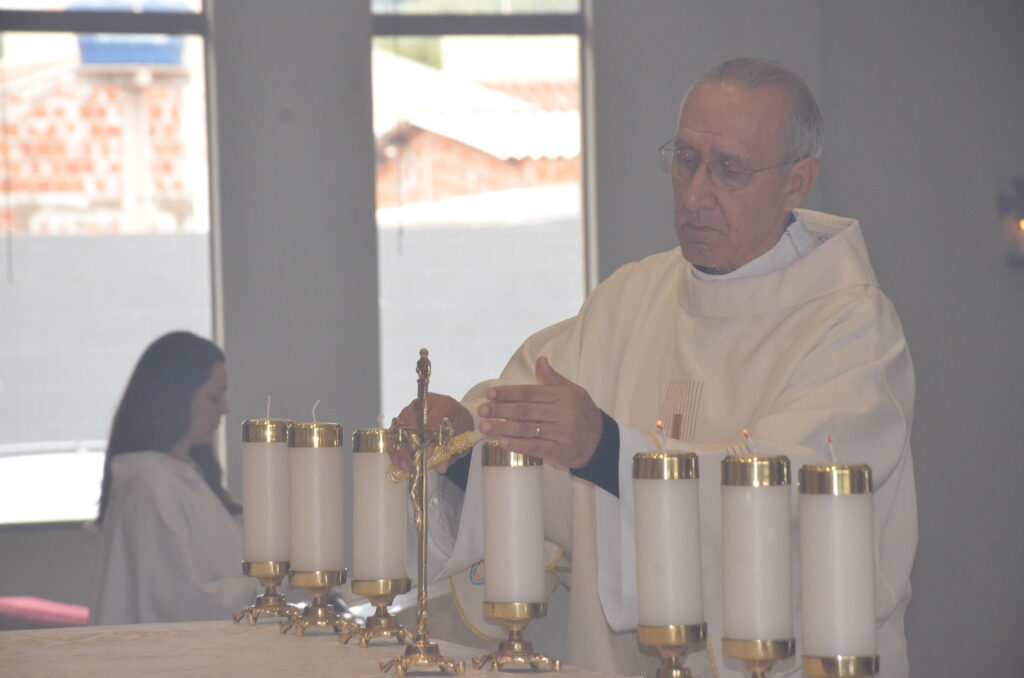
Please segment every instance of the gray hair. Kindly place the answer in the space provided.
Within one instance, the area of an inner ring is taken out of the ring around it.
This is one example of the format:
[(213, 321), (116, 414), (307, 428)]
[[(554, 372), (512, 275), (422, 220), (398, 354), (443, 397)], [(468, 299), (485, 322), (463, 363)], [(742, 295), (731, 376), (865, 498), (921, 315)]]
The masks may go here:
[(785, 162), (793, 162), (810, 157), (819, 158), (823, 146), (824, 130), (821, 112), (808, 86), (798, 75), (778, 62), (770, 59), (741, 57), (728, 60), (707, 72), (696, 84), (717, 83), (731, 83), (741, 85), (751, 89), (763, 86), (774, 86), (782, 88), (788, 95), (791, 103), (784, 130)]

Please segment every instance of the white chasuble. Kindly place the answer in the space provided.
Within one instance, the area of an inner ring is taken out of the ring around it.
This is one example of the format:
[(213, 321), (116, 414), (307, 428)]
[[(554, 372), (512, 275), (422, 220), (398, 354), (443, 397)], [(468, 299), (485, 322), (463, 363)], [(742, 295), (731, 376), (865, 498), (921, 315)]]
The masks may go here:
[[(620, 434), (618, 498), (547, 463), (544, 467), (550, 486), (573, 498), (545, 508), (546, 538), (564, 548), (572, 566), (567, 662), (596, 670), (636, 676), (641, 671), (633, 639), (637, 621), (631, 466), (633, 454), (666, 447), (700, 454), (700, 507), (704, 598), (710, 649), (686, 659), (696, 675), (743, 676), (740, 665), (722, 656), (720, 461), (728, 445), (742, 445), (741, 430), (748, 429), (758, 454), (784, 454), (790, 458), (793, 477), (802, 464), (828, 462), (827, 439), (832, 435), (838, 462), (870, 464), (873, 473), (874, 493), (877, 622), (882, 677), (907, 676), (903, 615), (910, 595), (909, 577), (917, 540), (916, 504), (909, 438), (913, 408), (914, 378), (908, 349), (894, 307), (878, 287), (857, 221), (806, 210), (796, 210), (800, 224), (820, 245), (781, 269), (757, 275), (709, 280), (697, 274), (676, 249), (621, 267), (588, 298), (578, 315), (530, 336), (511, 359), (499, 380), (484, 382), (469, 392), (463, 402), (474, 415), (489, 386), (535, 382), (534, 363), (545, 355), (557, 371), (586, 389), (599, 408), (616, 420)], [(474, 454), (461, 519), (449, 525), (452, 538), (444, 547), (444, 577), (474, 565), (483, 557), (480, 463)], [(801, 653), (799, 599), (794, 600), (797, 663)], [(793, 489), (793, 549), (799, 549), (795, 483)], [(655, 432), (656, 421), (667, 416), (668, 436)], [(799, 592), (798, 557), (794, 557), (794, 592)], [(672, 431), (672, 415), (681, 415)]]

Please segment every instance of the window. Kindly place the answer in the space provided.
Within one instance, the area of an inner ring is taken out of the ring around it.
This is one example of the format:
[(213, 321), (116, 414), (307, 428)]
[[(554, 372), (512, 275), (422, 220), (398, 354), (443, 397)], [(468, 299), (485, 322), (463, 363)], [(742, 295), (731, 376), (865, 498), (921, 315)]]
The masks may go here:
[(200, 2), (92, 0), (65, 2), (0, 0), (0, 89), (0, 479), (0, 523), (83, 520), (95, 517), (106, 437), (118, 400), (137, 358), (154, 338), (176, 328), (210, 336), (212, 328), (204, 37), (205, 21)]
[(568, 0), (483, 2), (408, 1), (374, 3), (373, 84), (377, 169), (377, 212), (381, 326), (382, 412), (394, 417), (415, 395), (412, 385), (418, 348), (429, 347), (433, 363), (432, 390), (459, 396), (483, 378), (497, 375), (523, 339), (547, 325), (575, 314), (585, 294), (585, 269), (582, 184), (580, 60), (583, 23), (578, 2)]

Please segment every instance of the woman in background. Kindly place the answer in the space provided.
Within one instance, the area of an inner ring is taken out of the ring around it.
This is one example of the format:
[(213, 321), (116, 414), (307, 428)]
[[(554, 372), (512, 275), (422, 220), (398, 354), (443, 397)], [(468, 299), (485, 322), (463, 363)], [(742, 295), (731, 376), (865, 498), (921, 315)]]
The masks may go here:
[(250, 604), (256, 594), (256, 580), (241, 575), (242, 541), (240, 526), (235, 516), (242, 510), (221, 486), (222, 471), (210, 444), (221, 419), (228, 411), (226, 400), (227, 378), (224, 353), (214, 343), (187, 332), (174, 332), (157, 339), (139, 358), (114, 418), (105, 460), (98, 523), (101, 529), (101, 564), (89, 622), (96, 625), (223, 619)]

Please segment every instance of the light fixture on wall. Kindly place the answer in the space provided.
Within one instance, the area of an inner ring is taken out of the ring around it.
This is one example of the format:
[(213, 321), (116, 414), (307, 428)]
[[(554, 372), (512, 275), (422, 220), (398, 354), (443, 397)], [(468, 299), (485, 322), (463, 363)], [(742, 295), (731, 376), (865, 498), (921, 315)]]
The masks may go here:
[(1008, 262), (1012, 265), (1024, 266), (1024, 177), (1018, 177), (1011, 180), (1008, 185), (1008, 190), (1000, 190), (997, 199), (1000, 221), (999, 219), (1000, 228), (1007, 240), (1008, 248)]

